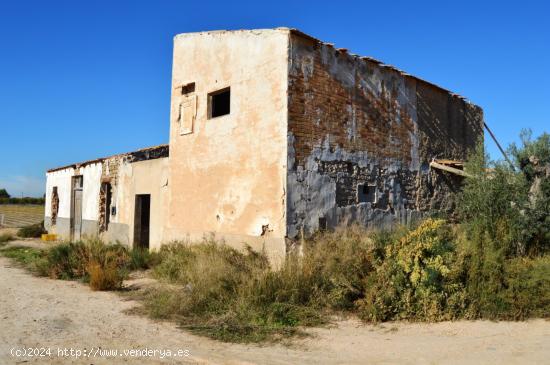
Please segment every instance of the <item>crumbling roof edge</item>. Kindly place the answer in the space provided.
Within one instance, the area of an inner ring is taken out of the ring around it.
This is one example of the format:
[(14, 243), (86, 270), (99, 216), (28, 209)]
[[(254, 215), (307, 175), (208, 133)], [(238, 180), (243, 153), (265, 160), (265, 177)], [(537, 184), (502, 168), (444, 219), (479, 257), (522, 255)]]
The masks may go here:
[[(133, 154), (144, 152), (148, 152), (162, 149), (164, 148), (169, 149), (169, 144), (155, 145), (157, 146), (148, 147), (133, 151), (124, 153), (121, 153), (105, 157), (98, 158), (84, 161), (50, 169), (46, 171), (47, 173), (64, 170), (66, 169), (83, 167), (89, 165), (102, 162), (108, 159), (119, 157), (129, 156)], [(169, 157), (167, 155), (162, 157)]]
[(274, 28), (268, 28), (246, 29), (220, 29), (200, 31), (194, 31), (190, 32), (178, 33), (173, 36), (173, 41), (179, 38), (183, 38), (196, 36), (203, 35), (211, 35), (227, 33), (236, 33), (240, 32), (242, 33), (246, 32), (251, 33), (276, 32), (279, 31), (288, 32), (290, 28), (280, 27)]
[(298, 29), (294, 28), (276, 28), (279, 29), (288, 29), (290, 33), (295, 35), (309, 40), (321, 45), (329, 46), (340, 52), (348, 53), (350, 56), (375, 63), (382, 67), (394, 70), (404, 76), (424, 83), (441, 90), (472, 105), (480, 107), (465, 97), (452, 91), (434, 83), (421, 78), (410, 74), (393, 66), (371, 57), (365, 56), (361, 56), (347, 52), (347, 49), (340, 48), (336, 48), (333, 44), (325, 42), (306, 33), (305, 33)]

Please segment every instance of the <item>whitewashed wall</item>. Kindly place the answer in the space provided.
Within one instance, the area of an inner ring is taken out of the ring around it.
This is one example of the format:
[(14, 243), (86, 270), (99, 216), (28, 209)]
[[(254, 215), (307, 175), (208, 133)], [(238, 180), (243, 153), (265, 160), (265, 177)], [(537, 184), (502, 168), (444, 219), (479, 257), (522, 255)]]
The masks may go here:
[(46, 192), (45, 213), (45, 217), (51, 217), (51, 202), (53, 187), (57, 187), (59, 200), (59, 206), (58, 217), (70, 219), (71, 190), (71, 177), (74, 176), (74, 168), (67, 168), (67, 169), (55, 171), (47, 173), (46, 180)]
[[(71, 200), (71, 180), (73, 176), (77, 175), (74, 168), (67, 168), (67, 169), (55, 171), (47, 173), (46, 186), (46, 193), (45, 216), (51, 218), (51, 200), (53, 187), (57, 186), (59, 199), (59, 208), (58, 217), (65, 218), (70, 218)], [(101, 163), (95, 163), (80, 168), (79, 174), (83, 176), (83, 207), (82, 218), (86, 220), (98, 220), (99, 194), (102, 168)]]
[(102, 163), (96, 163), (94, 164), (86, 165), (80, 169), (80, 172), (83, 177), (83, 207), (82, 216), (83, 220), (97, 221), (99, 218), (99, 194), (101, 182)]

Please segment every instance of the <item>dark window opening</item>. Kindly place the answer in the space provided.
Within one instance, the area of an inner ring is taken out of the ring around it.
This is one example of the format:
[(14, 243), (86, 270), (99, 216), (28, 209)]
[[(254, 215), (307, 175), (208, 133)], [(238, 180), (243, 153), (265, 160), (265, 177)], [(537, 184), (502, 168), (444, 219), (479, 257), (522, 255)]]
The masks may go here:
[(362, 184), (358, 184), (357, 187), (357, 201), (358, 203), (369, 202), (374, 203), (376, 198), (376, 186), (374, 185)]
[(181, 91), (182, 95), (188, 94), (194, 92), (195, 90), (195, 82), (184, 85), (181, 87)]
[(222, 90), (211, 93), (208, 95), (209, 103), (209, 118), (213, 118), (225, 115), (230, 114), (230, 87)]
[(326, 217), (319, 217), (319, 230), (323, 231), (327, 229), (327, 221)]

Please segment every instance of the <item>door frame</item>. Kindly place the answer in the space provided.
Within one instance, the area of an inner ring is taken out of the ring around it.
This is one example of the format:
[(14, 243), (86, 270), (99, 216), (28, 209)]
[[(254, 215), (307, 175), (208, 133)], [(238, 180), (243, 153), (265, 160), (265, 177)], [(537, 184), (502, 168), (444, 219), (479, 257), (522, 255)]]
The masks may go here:
[(80, 239), (82, 235), (82, 227), (83, 195), (83, 175), (76, 175), (71, 177), (71, 190), (70, 225), (70, 240), (73, 241), (75, 240), (76, 227), (75, 216), (75, 195), (76, 191), (80, 191), (81, 196), (80, 203), (80, 222), (79, 235), (78, 239)]
[[(151, 194), (135, 194), (134, 221), (134, 225), (133, 248), (140, 248), (149, 249), (150, 245), (151, 227)], [(143, 204), (146, 200), (148, 203), (148, 216), (146, 220), (147, 226), (146, 233), (148, 237), (144, 238), (144, 227)]]

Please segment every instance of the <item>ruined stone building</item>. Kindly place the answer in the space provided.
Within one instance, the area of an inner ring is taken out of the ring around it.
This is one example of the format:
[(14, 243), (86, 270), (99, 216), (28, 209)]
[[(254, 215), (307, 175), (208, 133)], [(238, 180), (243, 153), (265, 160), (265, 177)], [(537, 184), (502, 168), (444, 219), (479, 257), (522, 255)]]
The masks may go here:
[(453, 210), (450, 193), (460, 185), (460, 178), (447, 172), (431, 168), (430, 163), (436, 158), (458, 166), (483, 134), (483, 110), (456, 94), (368, 57), (360, 57), (292, 29), (278, 28), (266, 30), (216, 31), (176, 35), (174, 41), (170, 131), (169, 144), (49, 170), (47, 174), (45, 225), (49, 231), (67, 240), (99, 235), (105, 240), (156, 248), (163, 243), (178, 239), (199, 239), (210, 232), (232, 245), (248, 244), (257, 249), (265, 248), (271, 257), (284, 257), (288, 240), (317, 230), (355, 222), (376, 226), (409, 221), (431, 210)]

